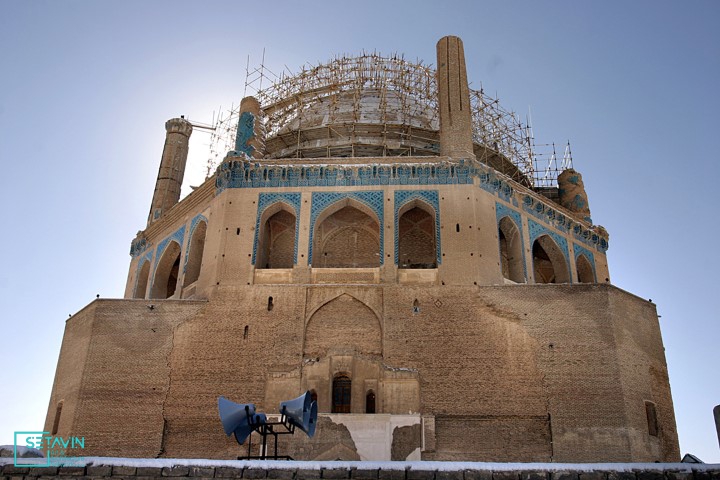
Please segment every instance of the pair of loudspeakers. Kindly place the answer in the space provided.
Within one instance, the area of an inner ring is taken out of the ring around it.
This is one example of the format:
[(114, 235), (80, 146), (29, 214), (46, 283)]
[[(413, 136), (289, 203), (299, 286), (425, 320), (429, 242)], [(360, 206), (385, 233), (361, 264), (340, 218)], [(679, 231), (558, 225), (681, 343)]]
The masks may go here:
[[(254, 404), (238, 404), (219, 396), (218, 401), (219, 415), (225, 432), (228, 436), (234, 433), (238, 443), (242, 445), (250, 434), (264, 425), (269, 425), (266, 415), (262, 413), (256, 413)], [(283, 419), (281, 423), (285, 424), (285, 421), (305, 432), (310, 438), (315, 434), (317, 419), (317, 402), (313, 401), (309, 391), (294, 399), (282, 402), (279, 409)]]

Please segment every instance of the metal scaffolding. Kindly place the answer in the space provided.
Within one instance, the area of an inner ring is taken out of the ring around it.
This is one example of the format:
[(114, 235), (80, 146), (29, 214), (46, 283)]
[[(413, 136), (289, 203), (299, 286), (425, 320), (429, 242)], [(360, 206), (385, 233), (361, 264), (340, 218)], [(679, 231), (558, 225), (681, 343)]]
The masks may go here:
[[(400, 55), (382, 56), (376, 53), (364, 53), (358, 56), (339, 56), (324, 64), (302, 67), (298, 73), (276, 75), (263, 65), (246, 70), (245, 93), (255, 96), (261, 105), (268, 158), (287, 158), (349, 156), (424, 156), (437, 154), (439, 118), (435, 69), (420, 62), (410, 62)], [(503, 165), (512, 165), (512, 172), (504, 171), (532, 187), (549, 188), (556, 186), (557, 175), (564, 169), (572, 167), (569, 142), (561, 160), (556, 156), (554, 144), (536, 145), (529, 120), (524, 123), (516, 113), (504, 109), (497, 98), (490, 97), (481, 90), (470, 89), (474, 139), (477, 159), (501, 170)], [(239, 107), (234, 106), (218, 116), (212, 136), (208, 176), (233, 146)], [(367, 139), (374, 136), (377, 144), (367, 145)], [(385, 148), (388, 144), (397, 145), (394, 149)], [(305, 146), (312, 142), (312, 149)]]

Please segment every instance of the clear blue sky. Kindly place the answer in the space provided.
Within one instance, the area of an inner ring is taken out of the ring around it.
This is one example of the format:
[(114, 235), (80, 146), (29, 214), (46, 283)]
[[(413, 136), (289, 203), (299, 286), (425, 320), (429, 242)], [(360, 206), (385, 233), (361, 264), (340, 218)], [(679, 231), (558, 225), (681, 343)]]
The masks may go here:
[[(404, 53), (407, 58), (434, 63), (436, 40), (447, 34), (459, 35), (464, 41), (470, 81), (499, 96), (504, 107), (524, 113), (531, 107), (537, 142), (572, 142), (575, 167), (583, 174), (594, 221), (610, 231), (609, 261), (613, 284), (658, 304), (682, 450), (720, 464), (720, 454), (711, 411), (720, 401), (720, 317), (716, 303), (720, 292), (718, 253), (711, 250), (720, 235), (714, 202), (720, 177), (718, 138), (720, 55), (720, 1), (554, 2), (383, 2), (57, 1), (0, 1), (0, 199), (4, 208), (0, 283), (0, 444), (12, 444), (12, 431), (42, 428), (66, 318), (96, 297), (122, 297), (129, 263), (129, 241), (145, 225), (164, 138), (164, 121), (183, 113), (192, 120), (209, 122), (217, 106), (235, 104), (242, 98), (247, 55), (258, 63), (265, 47), (267, 66), (276, 71), (364, 50)], [(187, 183), (198, 184), (204, 175), (207, 135), (194, 133)]]

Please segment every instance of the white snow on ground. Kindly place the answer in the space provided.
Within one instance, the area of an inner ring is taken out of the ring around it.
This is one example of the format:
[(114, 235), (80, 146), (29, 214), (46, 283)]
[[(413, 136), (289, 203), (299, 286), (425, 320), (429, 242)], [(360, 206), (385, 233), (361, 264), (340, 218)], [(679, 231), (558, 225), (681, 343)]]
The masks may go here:
[[(283, 469), (304, 469), (309, 470), (350, 468), (365, 469), (401, 470), (409, 469), (416, 470), (458, 471), (465, 470), (504, 471), (572, 471), (577, 472), (610, 471), (620, 472), (668, 470), (684, 472), (712, 470), (720, 470), (720, 464), (658, 463), (502, 463), (468, 462), (416, 461), (401, 462), (387, 461), (288, 461), (189, 459), (150, 459), (107, 457), (82, 457), (83, 462), (78, 462), (79, 458), (68, 459), (68, 463), (74, 466), (82, 464), (98, 466), (103, 465), (141, 467), (161, 467), (184, 466)], [(46, 459), (23, 458), (23, 463), (46, 463)], [(12, 458), (0, 458), (0, 464), (14, 463)], [(55, 457), (52, 466), (56, 466), (63, 460)]]

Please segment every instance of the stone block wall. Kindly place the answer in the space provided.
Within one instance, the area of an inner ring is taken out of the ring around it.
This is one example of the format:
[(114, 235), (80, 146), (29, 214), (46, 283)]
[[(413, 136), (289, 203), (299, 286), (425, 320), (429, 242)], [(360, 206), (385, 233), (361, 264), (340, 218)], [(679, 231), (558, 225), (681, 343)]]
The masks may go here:
[[(84, 479), (93, 480), (135, 480), (196, 479), (311, 480), (588, 480), (720, 480), (720, 465), (670, 463), (670, 464), (498, 464), (459, 462), (338, 462), (229, 461), (225, 462), (169, 460), (161, 462), (150, 460), (133, 462), (126, 459), (91, 458), (87, 464), (76, 466), (57, 466), (40, 468), (28, 467), (14, 467), (11, 459), (0, 459), (0, 480)], [(11, 462), (3, 465), (4, 460)]]

